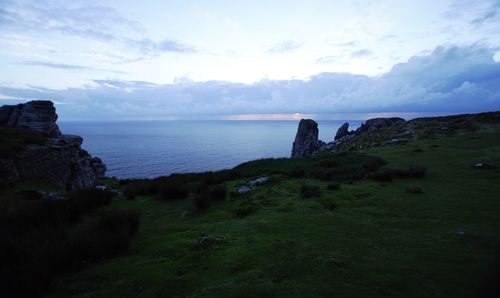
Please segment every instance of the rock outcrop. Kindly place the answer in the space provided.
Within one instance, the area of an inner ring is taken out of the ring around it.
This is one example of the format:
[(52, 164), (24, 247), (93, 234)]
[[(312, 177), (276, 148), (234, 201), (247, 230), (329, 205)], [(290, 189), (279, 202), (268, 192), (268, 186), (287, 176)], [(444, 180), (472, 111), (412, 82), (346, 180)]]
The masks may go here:
[(368, 120), (357, 129), (356, 132), (357, 133), (367, 132), (379, 129), (388, 128), (396, 125), (405, 122), (405, 120), (401, 118), (395, 117), (391, 118), (376, 118), (370, 119)]
[(335, 136), (334, 140), (337, 140), (342, 138), (350, 134), (348, 130), (349, 126), (349, 123), (346, 122), (339, 128)]
[(51, 101), (31, 101), (27, 103), (15, 105), (5, 105), (0, 108), (0, 126), (4, 126), (40, 132), (49, 137), (56, 137), (62, 135), (56, 123), (58, 117), (55, 111), (55, 107)]
[(295, 140), (293, 144), (291, 156), (293, 158), (304, 157), (309, 156), (317, 152), (321, 145), (321, 143), (318, 139), (318, 135), (319, 131), (318, 128), (318, 124), (314, 120), (308, 119), (302, 119), (299, 123), (298, 130), (296, 134)]
[[(406, 123), (405, 119), (395, 117), (393, 118), (376, 118), (370, 119), (363, 123), (356, 131), (349, 131), (349, 123), (345, 123), (338, 129), (333, 142), (326, 143), (318, 139), (318, 134), (319, 132), (317, 123), (313, 120), (309, 119), (302, 119), (299, 124), (298, 130), (293, 145), (291, 157), (294, 158), (311, 156), (323, 152), (337, 152), (341, 151), (344, 144), (354, 144), (356, 139), (361, 135), (382, 129), (396, 127), (400, 124)], [(394, 138), (387, 141), (387, 144), (402, 144), (409, 141), (407, 134), (398, 138)]]
[(58, 117), (52, 102), (48, 101), (33, 101), (15, 106), (0, 106), (0, 127), (9, 127), (29, 131), (41, 132), (47, 138), (40, 144), (26, 144), (12, 156), (0, 157), (0, 185), (9, 185), (21, 181), (44, 181), (68, 189), (81, 189), (95, 186), (98, 178), (104, 175), (106, 167), (99, 158), (93, 157), (86, 151), (81, 148), (83, 140), (80, 136), (68, 135), (62, 135), (56, 123)]

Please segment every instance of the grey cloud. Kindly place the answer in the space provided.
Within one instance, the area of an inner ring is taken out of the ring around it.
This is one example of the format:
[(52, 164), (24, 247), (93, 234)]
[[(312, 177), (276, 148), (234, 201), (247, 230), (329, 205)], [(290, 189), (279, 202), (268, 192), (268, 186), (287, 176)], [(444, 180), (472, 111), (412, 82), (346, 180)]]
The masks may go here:
[(93, 68), (77, 65), (58, 63), (47, 62), (39, 61), (24, 61), (17, 63), (22, 65), (39, 66), (59, 69), (74, 70), (93, 70)]
[(381, 76), (371, 77), (346, 73), (322, 73), (305, 80), (265, 80), (250, 84), (216, 81), (198, 82), (186, 81), (176, 84), (156, 84), (139, 81), (97, 80), (91, 85), (80, 88), (71, 88), (59, 91), (29, 88), (21, 89), (0, 87), (0, 95), (22, 98), (48, 98), (65, 103), (58, 108), (62, 117), (66, 119), (90, 118), (95, 119), (127, 119), (146, 116), (247, 114), (268, 113), (294, 113), (298, 112), (308, 114), (326, 113), (379, 112), (478, 112), (494, 110), (500, 110), (500, 63), (493, 60), (494, 50), (473, 45), (465, 47), (438, 47), (428, 55), (414, 56), (406, 62), (395, 65), (390, 71)]
[(338, 61), (339, 57), (340, 56), (323, 56), (325, 57), (321, 57), (317, 59), (316, 58), (316, 63), (321, 64), (325, 64), (334, 63)]
[(81, 70), (100, 71), (101, 71), (120, 74), (126, 74), (126, 72), (110, 70), (103, 69), (84, 66), (80, 65), (57, 63), (45, 61), (25, 60), (27, 61), (23, 61), (16, 63), (20, 65), (32, 66), (36, 66), (65, 70), (73, 70), (77, 71)]
[(147, 38), (141, 39), (129, 38), (117, 33), (119, 29), (125, 29), (129, 31), (142, 33), (143, 34), (145, 30), (141, 24), (132, 20), (125, 18), (118, 12), (110, 7), (95, 5), (68, 7), (48, 1), (44, 1), (37, 4), (28, 4), (18, 5), (13, 2), (0, 9), (0, 30), (8, 30), (12, 27), (24, 30), (29, 30), (41, 32), (56, 32), (70, 36), (77, 36), (83, 38), (99, 40), (109, 43), (115, 43), (122, 46), (127, 46), (129, 50), (137, 51), (146, 56), (155, 56), (165, 52), (186, 53), (194, 53), (198, 51), (195, 47), (184, 44), (178, 41), (167, 39), (158, 42)]
[(302, 47), (302, 43), (296, 42), (298, 41), (289, 40), (280, 43), (268, 49), (267, 52), (276, 54), (277, 53), (285, 53), (293, 51), (298, 49)]
[(174, 40), (165, 39), (165, 40), (158, 42), (153, 41), (149, 39), (133, 40), (135, 39), (129, 39), (125, 42), (132, 48), (138, 50), (144, 54), (151, 56), (155, 56), (161, 53), (169, 52), (178, 53), (184, 53), (188, 54), (200, 52), (194, 46), (186, 45)]
[(367, 56), (371, 55), (371, 51), (367, 49), (361, 49), (354, 51), (351, 53), (351, 57), (354, 58), (358, 58)]

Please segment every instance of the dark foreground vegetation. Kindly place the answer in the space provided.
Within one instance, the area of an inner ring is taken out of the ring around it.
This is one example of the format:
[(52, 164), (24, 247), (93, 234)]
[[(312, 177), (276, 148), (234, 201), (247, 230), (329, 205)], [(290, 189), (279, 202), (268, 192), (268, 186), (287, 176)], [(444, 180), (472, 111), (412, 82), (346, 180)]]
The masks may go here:
[(111, 192), (91, 189), (68, 193), (66, 199), (54, 200), (42, 199), (36, 191), (23, 191), (13, 194), (13, 198), (4, 198), (0, 211), (0, 282), (2, 294), (6, 297), (36, 297), (49, 288), (52, 278), (58, 274), (79, 270), (83, 265), (122, 253), (126, 250), (132, 237), (136, 234), (139, 224), (139, 217), (136, 211), (123, 210), (109, 207), (114, 194)]

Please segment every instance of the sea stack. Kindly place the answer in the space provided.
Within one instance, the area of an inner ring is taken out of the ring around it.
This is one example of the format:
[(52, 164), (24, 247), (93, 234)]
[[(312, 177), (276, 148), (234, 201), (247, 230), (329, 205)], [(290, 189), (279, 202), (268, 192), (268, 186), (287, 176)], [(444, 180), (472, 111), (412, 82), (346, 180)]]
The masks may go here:
[(316, 152), (319, 148), (321, 144), (318, 138), (319, 129), (318, 131), (318, 124), (314, 120), (310, 119), (302, 119), (299, 123), (298, 129), (292, 149), (291, 157), (296, 158), (309, 156)]
[[(7, 105), (0, 107), (0, 129), (4, 128), (6, 133), (12, 134), (11, 138), (19, 136), (23, 143), (10, 152), (0, 152), (0, 186), (6, 186), (25, 181), (40, 181), (55, 185), (69, 190), (95, 187), (98, 178), (104, 175), (106, 167), (99, 158), (93, 157), (81, 147), (83, 140), (80, 136), (62, 135), (56, 123), (58, 117), (54, 105), (51, 101), (31, 101), (24, 104), (12, 105)], [(32, 134), (38, 137), (23, 137)]]
[(339, 128), (335, 136), (334, 140), (337, 140), (350, 134), (348, 130), (349, 126), (349, 123), (346, 122)]

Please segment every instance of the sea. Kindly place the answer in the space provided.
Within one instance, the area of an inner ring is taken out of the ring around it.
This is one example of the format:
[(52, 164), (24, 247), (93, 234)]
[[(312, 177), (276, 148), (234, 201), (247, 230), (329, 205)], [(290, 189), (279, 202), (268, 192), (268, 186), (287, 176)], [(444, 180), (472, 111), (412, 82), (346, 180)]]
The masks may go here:
[[(231, 168), (244, 162), (257, 159), (270, 158), (290, 157), (291, 150), (299, 122), (294, 120), (257, 120), (253, 121), (241, 120), (221, 120), (193, 121), (181, 120), (183, 121), (137, 121), (111, 122), (59, 122), (60, 130), (65, 134), (73, 134), (82, 136), (84, 140), (82, 147), (94, 156), (100, 157), (107, 166), (106, 176), (114, 176), (121, 179), (130, 178), (150, 178), (177, 173), (212, 171)], [(319, 127), (319, 138), (326, 142), (332, 141), (337, 130), (345, 121), (330, 121), (318, 121)], [(361, 125), (361, 121), (348, 121), (352, 130)]]

